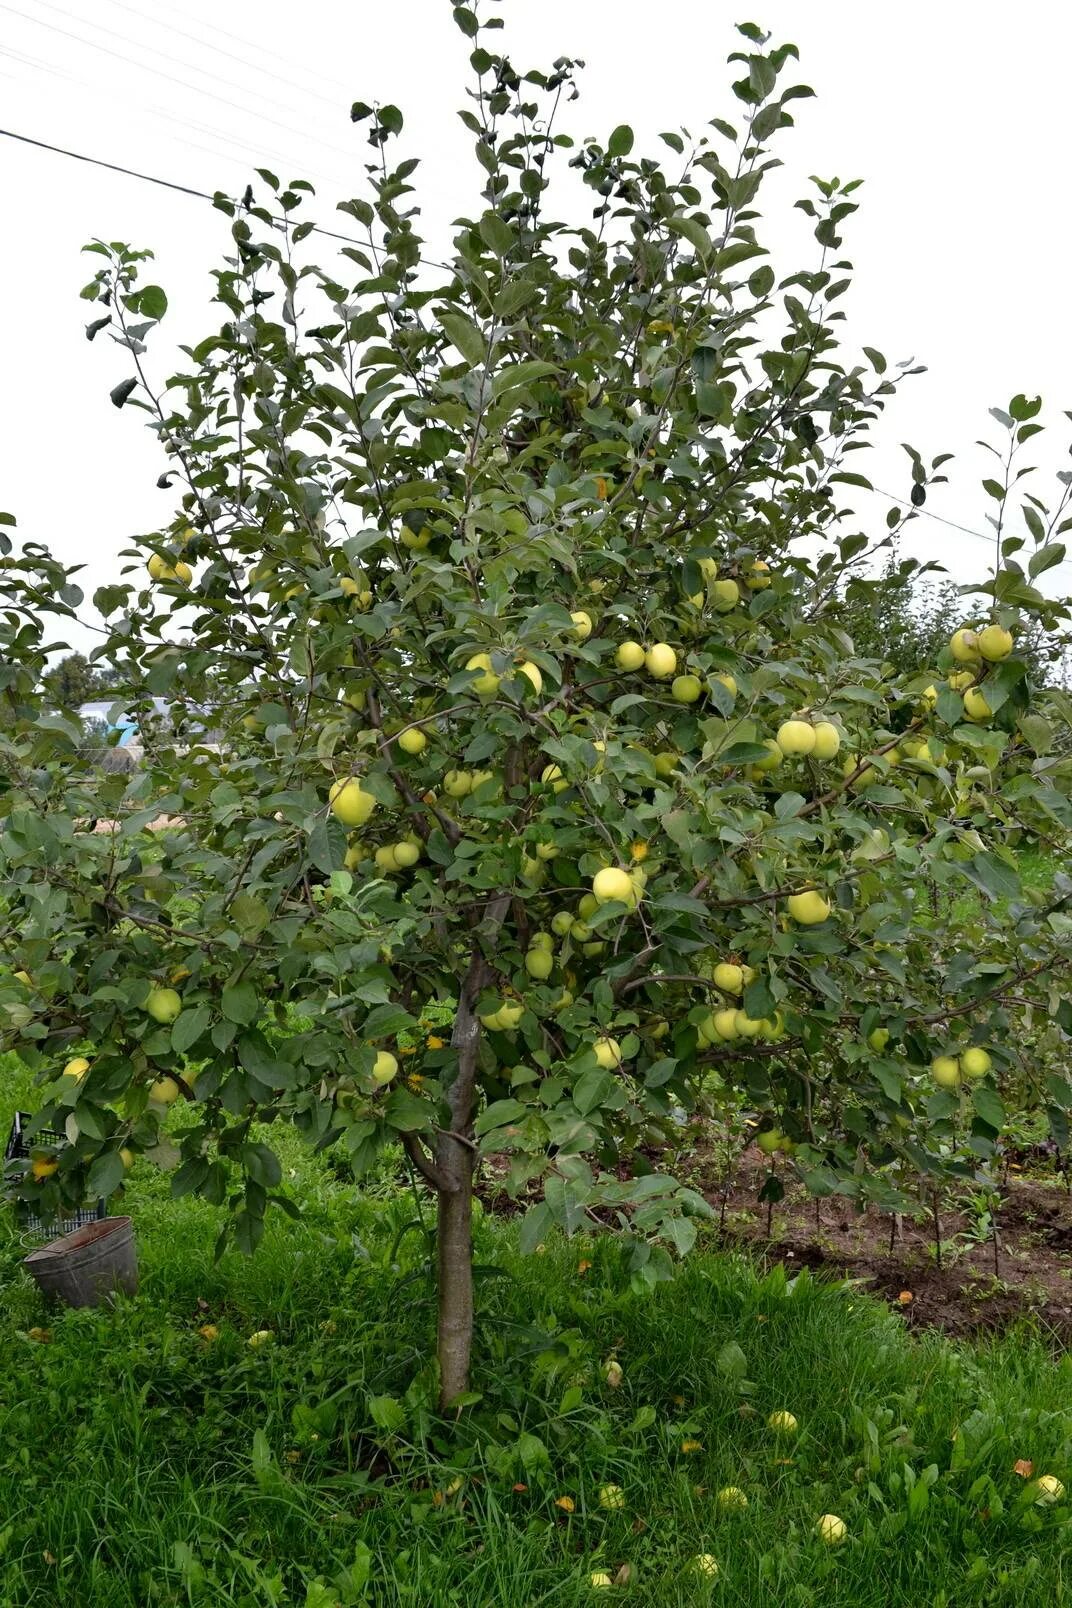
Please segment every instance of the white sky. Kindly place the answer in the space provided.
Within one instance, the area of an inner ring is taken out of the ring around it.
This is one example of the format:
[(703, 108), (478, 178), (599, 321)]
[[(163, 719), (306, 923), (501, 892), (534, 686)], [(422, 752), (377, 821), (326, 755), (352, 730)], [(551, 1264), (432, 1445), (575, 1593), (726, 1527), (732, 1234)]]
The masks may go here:
[[(1040, 451), (1050, 469), (1065, 465), (1072, 397), (1072, 315), (1068, 291), (1072, 241), (1067, 183), (1072, 107), (1065, 80), (1072, 51), (1072, 7), (1045, 0), (965, 4), (766, 1), (748, 12), (719, 0), (502, 0), (507, 50), (522, 69), (567, 54), (586, 59), (581, 100), (567, 110), (562, 129), (604, 135), (622, 120), (635, 126), (638, 150), (667, 151), (653, 136), (683, 124), (696, 132), (711, 115), (736, 116), (724, 57), (738, 44), (732, 24), (746, 15), (801, 48), (800, 76), (818, 98), (793, 104), (798, 127), (778, 138), (786, 173), (761, 209), (770, 220), (761, 232), (781, 272), (810, 263), (806, 220), (790, 208), (811, 173), (865, 178), (842, 252), (856, 264), (855, 288), (842, 301), (850, 341), (929, 365), (885, 416), (881, 451), (855, 463), (879, 485), (904, 496), (910, 484), (901, 439), (929, 455), (952, 449), (951, 485), (932, 494), (928, 508), (978, 532), (987, 529), (977, 436), (998, 434), (986, 411), (1019, 391), (1043, 396), (1053, 441)], [(479, 209), (470, 139), (457, 120), (469, 47), (452, 24), (447, 0), (229, 0), (0, 0), (0, 126), (201, 189), (239, 194), (256, 164), (318, 184), (316, 215), (328, 228), (349, 229), (334, 201), (358, 192), (369, 147), (347, 114), (354, 98), (398, 103), (405, 115), (404, 153), (423, 157), (416, 179), (432, 246), (445, 246), (450, 218)], [(94, 311), (77, 294), (95, 267), (79, 250), (93, 236), (151, 246), (172, 306), (148, 359), (158, 377), (173, 372), (174, 343), (199, 339), (216, 326), (208, 274), (228, 247), (227, 220), (204, 203), (0, 138), (6, 235), (0, 274), (5, 320), (0, 398), (0, 506), (18, 515), (20, 535), (47, 542), (64, 560), (87, 562), (86, 590), (113, 576), (117, 550), (172, 511), (155, 480), (164, 465), (137, 412), (112, 409), (107, 391), (130, 371), (122, 349), (82, 334)], [(911, 525), (903, 550), (942, 561), (960, 583), (980, 578), (992, 556), (985, 545), (928, 518)], [(852, 493), (866, 529), (881, 531), (888, 502)], [(1072, 561), (1045, 578), (1055, 593), (1072, 584)], [(1049, 498), (1053, 475), (1039, 476), (1038, 494)]]

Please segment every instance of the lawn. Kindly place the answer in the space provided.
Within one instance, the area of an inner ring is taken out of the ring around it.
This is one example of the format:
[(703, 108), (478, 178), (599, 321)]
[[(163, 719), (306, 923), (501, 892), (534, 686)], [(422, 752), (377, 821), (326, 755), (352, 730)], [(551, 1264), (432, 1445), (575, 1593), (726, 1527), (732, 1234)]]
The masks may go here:
[[(1072, 1474), (1072, 1366), (1026, 1334), (978, 1350), (906, 1335), (900, 1319), (850, 1286), (796, 1278), (714, 1250), (697, 1253), (654, 1298), (633, 1294), (613, 1243), (578, 1239), (520, 1259), (509, 1226), (481, 1219), (480, 1399), (450, 1424), (436, 1418), (426, 1362), (433, 1317), (413, 1196), (386, 1178), (366, 1200), (287, 1135), (281, 1147), (301, 1222), (276, 1217), (256, 1258), (212, 1260), (219, 1214), (197, 1200), (169, 1201), (167, 1180), (139, 1162), (124, 1203), (135, 1218), (144, 1283), (138, 1298), (102, 1312), (45, 1310), (18, 1265), (24, 1246), (11, 1234), (0, 1250), (0, 1543), (2, 1608), (123, 1608), (210, 1603), (216, 1608), (349, 1608), (353, 1604), (523, 1608), (618, 1599), (643, 1604), (959, 1605), (1069, 1600), (1069, 1507), (1035, 1505), (1033, 1485), (1013, 1471), (1020, 1458), (1066, 1481)], [(849, 1538), (834, 1550), (815, 1537), (816, 1519), (829, 1511), (845, 1519)], [(8, 1061), (2, 1083), (5, 1109), (28, 1094), (24, 1076)], [(786, 1409), (800, 1421), (795, 1437), (774, 1435), (766, 1418)], [(744, 1491), (747, 1508), (720, 1512), (716, 1494), (727, 1485)], [(603, 1591), (589, 1583), (593, 1572), (616, 1576), (626, 1564), (632, 1579)], [(707, 1581), (691, 1564), (697, 1553), (713, 1554), (721, 1574)], [(624, 1380), (610, 1389), (602, 1365), (614, 1355)], [(605, 1486), (620, 1486), (622, 1507), (599, 1505)]]

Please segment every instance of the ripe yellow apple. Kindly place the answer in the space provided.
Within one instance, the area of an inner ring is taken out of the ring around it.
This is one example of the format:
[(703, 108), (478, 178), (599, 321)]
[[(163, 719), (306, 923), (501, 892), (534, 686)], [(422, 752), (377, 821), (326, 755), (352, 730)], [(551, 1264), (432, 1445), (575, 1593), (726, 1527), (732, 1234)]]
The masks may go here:
[(671, 687), (671, 694), (674, 700), (686, 704), (695, 703), (701, 696), (703, 688), (699, 677), (693, 674), (684, 674), (674, 678)]
[(984, 722), (990, 718), (993, 712), (981, 690), (972, 686), (964, 694), (964, 710), (969, 719), (977, 723)]
[(1014, 646), (1012, 634), (999, 625), (991, 624), (978, 633), (977, 646), (981, 657), (990, 663), (999, 662), (1009, 657)]
[(738, 687), (734, 677), (729, 672), (718, 672), (713, 675), (711, 679), (718, 682), (726, 688), (732, 698), (736, 698), (738, 691)]
[(788, 897), (787, 905), (790, 916), (799, 924), (805, 926), (820, 924), (828, 918), (831, 912), (831, 907), (827, 900), (815, 889), (808, 889)]
[(524, 962), (525, 968), (529, 975), (536, 980), (545, 980), (549, 978), (553, 969), (553, 957), (544, 947), (533, 947), (527, 951)]
[(593, 630), (593, 622), (590, 614), (583, 610), (571, 611), (571, 619), (573, 623), (574, 633), (581, 641), (586, 640)]
[(770, 586), (771, 582), (770, 567), (765, 561), (756, 560), (751, 566), (746, 575), (745, 582), (748, 589), (754, 591), (764, 589)]
[(948, 679), (948, 684), (952, 689), (963, 692), (967, 688), (974, 686), (976, 678), (975, 673), (969, 669), (951, 673)]
[(675, 674), (677, 666), (677, 656), (675, 650), (667, 643), (656, 643), (646, 651), (645, 660), (647, 670), (655, 679), (668, 679)]
[(1064, 1485), (1055, 1475), (1045, 1474), (1038, 1478), (1034, 1485), (1034, 1501), (1036, 1505), (1054, 1505), (1063, 1498), (1065, 1491)]
[(798, 1422), (793, 1414), (784, 1410), (772, 1412), (769, 1416), (767, 1422), (769, 1429), (776, 1434), (791, 1436), (797, 1432)]
[(709, 556), (700, 558), (697, 562), (699, 569), (706, 583), (709, 584), (717, 578), (718, 572), (718, 566), (716, 560)]
[(615, 901), (630, 903), (635, 900), (635, 892), (633, 883), (628, 873), (620, 868), (604, 868), (597, 873), (593, 879), (592, 892), (594, 897), (599, 904)]
[(838, 753), (840, 746), (840, 733), (838, 729), (832, 722), (820, 721), (815, 724), (814, 729), (815, 740), (812, 752), (815, 758), (820, 761), (827, 761), (833, 759)]
[(712, 1020), (715, 1033), (719, 1039), (728, 1042), (738, 1038), (737, 1019), (738, 1011), (733, 1008), (724, 1008), (714, 1013)]
[(358, 778), (351, 777), (336, 779), (329, 791), (329, 807), (338, 820), (346, 827), (360, 827), (366, 823), (376, 808), (376, 801), (373, 795), (363, 789)]
[(622, 1053), (619, 1041), (606, 1035), (596, 1040), (593, 1047), (598, 1066), (606, 1070), (612, 1070), (622, 1065)]
[(33, 983), (31, 975), (25, 970), (16, 970), (13, 974), (15, 979), (19, 981), (26, 987), (32, 987)]
[(119, 1155), (125, 1170), (130, 1170), (136, 1159), (136, 1153), (128, 1147), (122, 1147), (119, 1151)]
[(944, 1089), (954, 1089), (960, 1086), (961, 1080), (961, 1070), (959, 1062), (955, 1056), (941, 1055), (933, 1058), (931, 1068), (933, 1080), (937, 1086)]
[(693, 1560), (692, 1566), (695, 1572), (707, 1579), (712, 1580), (717, 1579), (720, 1571), (718, 1562), (713, 1555), (705, 1553), (696, 1556)]
[(606, 1510), (611, 1511), (623, 1509), (625, 1505), (625, 1498), (624, 1493), (618, 1485), (610, 1484), (601, 1488), (599, 1494), (599, 1505)]
[(610, 1574), (604, 1571), (595, 1571), (590, 1574), (589, 1579), (589, 1584), (592, 1589), (604, 1589), (611, 1588), (613, 1583)]
[(407, 869), (416, 864), (420, 857), (420, 844), (407, 839), (394, 845), (393, 852), (396, 865), (399, 869)]
[(733, 1486), (726, 1486), (719, 1491), (716, 1499), (719, 1509), (725, 1512), (742, 1511), (748, 1507), (748, 1500), (745, 1494), (740, 1488)]
[(75, 1057), (64, 1066), (62, 1075), (67, 1076), (80, 1082), (90, 1068), (90, 1062), (85, 1057)]
[(542, 692), (543, 686), (542, 674), (539, 668), (532, 661), (525, 661), (517, 667), (516, 674), (527, 679), (538, 697)]
[(624, 1372), (620, 1364), (614, 1357), (606, 1359), (603, 1368), (604, 1377), (608, 1386), (615, 1389), (621, 1386), (624, 1376)]
[(750, 1017), (743, 1009), (737, 1009), (734, 1014), (734, 1023), (737, 1036), (744, 1038), (755, 1038), (760, 1035), (762, 1027), (762, 1020)]
[(464, 667), (467, 671), (477, 671), (481, 672), (473, 683), (473, 689), (481, 698), (491, 698), (497, 693), (501, 679), (494, 671), (490, 655), (486, 653), (477, 653), (467, 660)]
[(344, 857), (344, 867), (349, 870), (355, 869), (366, 855), (366, 851), (362, 843), (356, 842), (347, 847)]
[(549, 861), (557, 857), (559, 849), (557, 844), (550, 842), (541, 842), (536, 845), (536, 857), (542, 861)]
[(762, 1019), (761, 1025), (760, 1036), (768, 1042), (779, 1042), (785, 1035), (785, 1020), (783, 1015), (780, 1011), (776, 1011), (774, 1017)]
[(552, 952), (554, 948), (554, 940), (551, 932), (537, 931), (531, 935), (529, 942), (529, 949), (542, 949)]
[(154, 581), (175, 581), (182, 585), (189, 585), (193, 574), (191, 566), (180, 559), (171, 563), (160, 555), (152, 554), (146, 567), (150, 576)]
[(34, 1181), (43, 1181), (54, 1174), (58, 1169), (59, 1162), (53, 1157), (34, 1157), (31, 1162), (31, 1173)]
[(387, 1051), (379, 1051), (376, 1056), (371, 1073), (374, 1082), (380, 1086), (384, 1086), (398, 1074), (399, 1064), (395, 1056)]
[(422, 729), (415, 727), (409, 727), (399, 733), (396, 739), (397, 746), (407, 754), (414, 756), (419, 755), (427, 747), (427, 738)]
[(763, 746), (768, 750), (765, 758), (753, 762), (751, 769), (761, 774), (772, 771), (780, 766), (784, 756), (778, 743), (773, 739), (763, 739)]
[(451, 798), (460, 799), (468, 795), (472, 791), (473, 779), (471, 773), (463, 770), (450, 770), (444, 775), (442, 784), (444, 793)]
[(712, 977), (715, 984), (722, 992), (737, 995), (742, 992), (744, 985), (744, 970), (740, 965), (729, 962), (719, 962), (713, 969)]
[(156, 1079), (150, 1087), (150, 1099), (158, 1104), (169, 1105), (175, 1102), (180, 1094), (180, 1087), (174, 1078), (165, 1075)]
[(623, 671), (632, 672), (638, 670), (644, 665), (646, 657), (645, 649), (640, 643), (631, 640), (621, 643), (616, 652), (615, 659), (617, 667)]
[(424, 551), (429, 547), (432, 537), (432, 531), (430, 525), (424, 525), (418, 532), (404, 522), (400, 534), (400, 540), (403, 546), (412, 551)]
[(173, 988), (152, 986), (145, 1001), (145, 1010), (157, 1022), (164, 1025), (172, 1024), (182, 1011), (182, 1001), (180, 995)]
[(781, 723), (776, 734), (776, 741), (783, 755), (787, 757), (805, 756), (812, 753), (816, 745), (816, 729), (808, 722), (797, 718)]
[(740, 597), (740, 590), (737, 581), (730, 579), (712, 581), (709, 588), (712, 603), (718, 612), (727, 613), (733, 610), (738, 604)]
[(961, 1072), (967, 1077), (976, 1078), (984, 1076), (990, 1071), (992, 1064), (991, 1056), (986, 1050), (976, 1046), (972, 1046), (965, 1050), (959, 1058)]
[(821, 1541), (825, 1544), (831, 1546), (837, 1546), (845, 1540), (847, 1535), (847, 1528), (844, 1521), (838, 1516), (833, 1514), (823, 1514), (817, 1522), (816, 1531)]
[(958, 663), (967, 664), (978, 664), (980, 657), (978, 634), (972, 628), (961, 628), (954, 632), (950, 642), (950, 651), (953, 657)]

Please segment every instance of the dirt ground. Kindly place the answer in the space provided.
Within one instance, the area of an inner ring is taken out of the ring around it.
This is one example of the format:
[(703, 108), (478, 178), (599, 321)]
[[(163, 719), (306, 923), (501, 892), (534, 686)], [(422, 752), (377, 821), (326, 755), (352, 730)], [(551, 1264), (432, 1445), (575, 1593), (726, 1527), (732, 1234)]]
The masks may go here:
[[(724, 1201), (720, 1157), (708, 1140), (701, 1135), (673, 1171), (680, 1180), (701, 1191), (720, 1217), (724, 1244), (748, 1248), (767, 1259), (853, 1279), (896, 1309), (910, 1328), (932, 1326), (954, 1336), (973, 1336), (1002, 1330), (1028, 1316), (1060, 1346), (1072, 1345), (1072, 1196), (1065, 1178), (1045, 1155), (1011, 1162), (1001, 1194), (996, 1248), (989, 1226), (967, 1209), (967, 1191), (954, 1191), (940, 1208), (941, 1266), (936, 1259), (934, 1220), (900, 1218), (891, 1247), (891, 1216), (874, 1208), (860, 1212), (840, 1196), (814, 1201), (793, 1178), (791, 1164), (779, 1164), (786, 1196), (772, 1208), (772, 1233), (767, 1236), (767, 1206), (757, 1198), (770, 1165), (753, 1147), (738, 1161), (733, 1188)], [(496, 1182), (494, 1166), (485, 1172), (480, 1192), (489, 1210), (509, 1214), (530, 1204), (510, 1200)]]

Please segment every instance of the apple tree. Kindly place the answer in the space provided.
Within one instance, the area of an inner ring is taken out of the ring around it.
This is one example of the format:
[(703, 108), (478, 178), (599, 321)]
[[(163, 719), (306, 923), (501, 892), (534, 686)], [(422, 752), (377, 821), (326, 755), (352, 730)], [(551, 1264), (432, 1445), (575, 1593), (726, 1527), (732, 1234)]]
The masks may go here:
[[(857, 652), (843, 622), (884, 584), (870, 561), (922, 504), (944, 461), (908, 453), (908, 507), (868, 533), (848, 503), (868, 486), (856, 457), (905, 372), (871, 348), (846, 356), (839, 327), (851, 270), (841, 247), (857, 184), (815, 180), (800, 201), (806, 265), (780, 274), (763, 244), (757, 199), (804, 88), (791, 77), (797, 52), (745, 24), (733, 61), (733, 116), (660, 136), (662, 154), (640, 154), (624, 123), (601, 142), (563, 130), (576, 64), (522, 73), (501, 50), (498, 20), (457, 5), (474, 75), (460, 118), (472, 136), (481, 192), (449, 243), (426, 245), (399, 109), (354, 105), (371, 152), (365, 193), (338, 208), (350, 241), (315, 262), (310, 185), (263, 171), (240, 207), (218, 196), (233, 242), (214, 277), (221, 322), (161, 384), (147, 353), (168, 304), (144, 250), (95, 242), (89, 334), (117, 340), (128, 368), (111, 402), (140, 411), (158, 440), (170, 512), (94, 595), (92, 664), (141, 724), (142, 758), (132, 775), (104, 774), (80, 755), (81, 721), (50, 692), (47, 668), (86, 609), (75, 571), (0, 532), (1, 1040), (40, 1075), (43, 1114), (67, 1142), (13, 1175), (14, 1188), (52, 1212), (118, 1187), (131, 1154), (157, 1149), (164, 1114), (179, 1155), (172, 1186), (224, 1207), (224, 1233), (252, 1251), (271, 1205), (291, 1211), (270, 1137), (281, 1121), (348, 1157), (357, 1180), (399, 1150), (436, 1197), (441, 1400), (466, 1400), (473, 1329), (471, 1218), (476, 1171), (490, 1165), (527, 1204), (522, 1245), (595, 1219), (625, 1235), (637, 1287), (666, 1278), (711, 1208), (646, 1158), (730, 1090), (761, 1116), (763, 1143), (814, 1190), (895, 1204), (897, 1178), (983, 1162), (993, 1152), (1024, 1013), (1058, 1037), (1070, 1028), (1068, 883), (1043, 896), (1020, 888), (1014, 834), (1066, 834), (1068, 770), (1048, 759), (1068, 719), (1044, 717), (1016, 641), (1069, 617), (1034, 581), (1063, 555), (1067, 484), (1051, 509), (1017, 479), (1039, 406), (1018, 396), (999, 420), (1008, 445), (992, 493), (996, 567), (964, 600), (963, 628), (937, 659), (901, 673)], [(973, 895), (971, 942), (932, 917), (930, 887)], [(1072, 1087), (1053, 1071), (1044, 1098), (1062, 1122)]]

